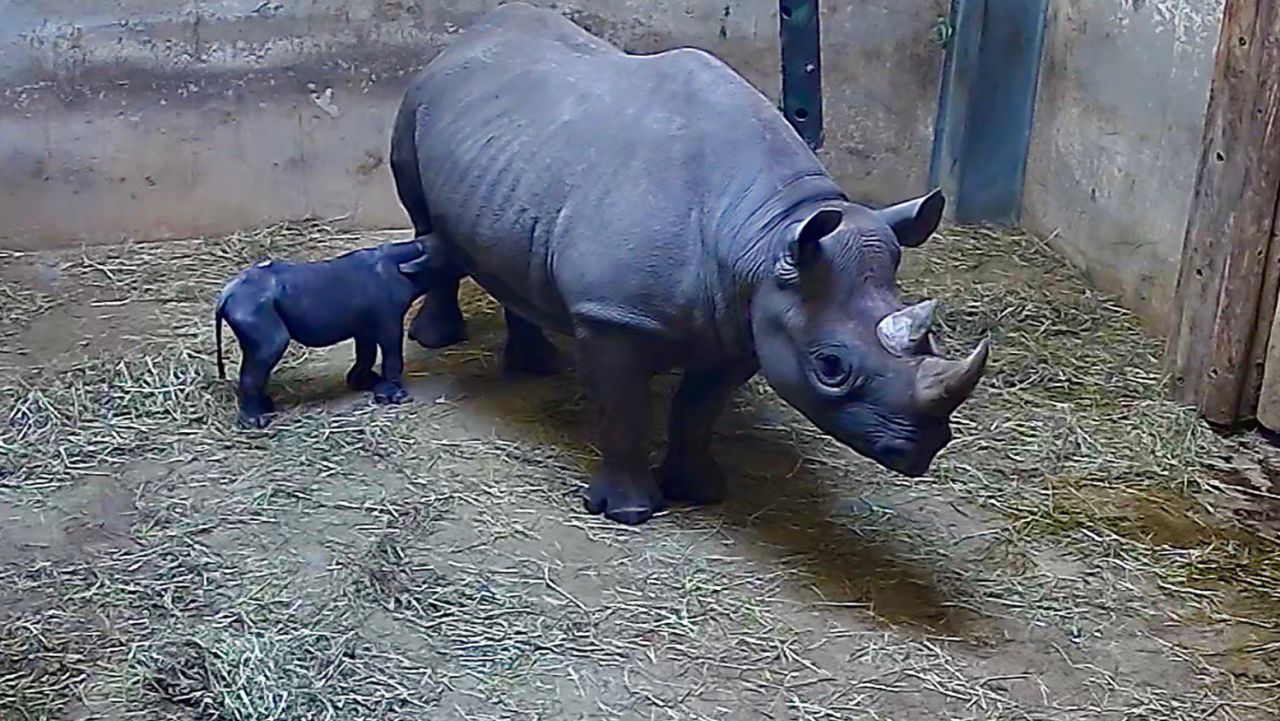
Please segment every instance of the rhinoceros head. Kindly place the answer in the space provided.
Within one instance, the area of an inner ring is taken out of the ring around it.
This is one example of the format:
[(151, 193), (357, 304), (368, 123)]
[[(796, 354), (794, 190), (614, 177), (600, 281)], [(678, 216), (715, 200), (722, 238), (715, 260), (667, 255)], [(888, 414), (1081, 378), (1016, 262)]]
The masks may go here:
[(902, 247), (920, 246), (937, 228), (945, 201), (939, 190), (920, 198), (878, 210), (851, 203), (830, 203), (803, 211), (775, 244), (771, 277), (758, 284), (751, 306), (754, 341), (764, 377), (785, 400), (827, 433), (866, 457), (910, 477), (926, 473), (935, 455), (950, 441), (950, 414), (971, 394), (983, 373), (990, 348), (986, 339), (963, 361), (940, 358), (930, 331), (936, 303), (931, 300), (907, 307), (898, 299), (895, 280)]

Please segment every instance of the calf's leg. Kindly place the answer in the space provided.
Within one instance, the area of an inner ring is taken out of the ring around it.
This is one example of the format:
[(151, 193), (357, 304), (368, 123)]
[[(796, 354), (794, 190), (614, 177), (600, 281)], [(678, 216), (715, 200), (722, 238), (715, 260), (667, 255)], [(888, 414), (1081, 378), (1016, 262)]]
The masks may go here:
[(398, 404), (409, 400), (411, 396), (403, 389), (403, 338), (404, 334), (400, 315), (394, 321), (385, 323), (379, 332), (377, 344), (382, 353), (381, 378), (373, 387), (375, 402), (381, 404)]
[(673, 399), (671, 408), (668, 445), (665, 458), (658, 471), (662, 490), (667, 500), (696, 504), (714, 503), (722, 500), (725, 488), (724, 476), (709, 450), (713, 425), (732, 395), (756, 370), (752, 364), (686, 371)]
[(356, 390), (363, 391), (371, 390), (382, 380), (381, 376), (372, 370), (376, 358), (377, 348), (377, 342), (374, 337), (366, 336), (357, 336), (355, 340), (356, 350), (356, 358), (354, 364), (347, 374), (346, 379), (348, 386)]
[(602, 513), (609, 519), (629, 525), (641, 524), (663, 508), (663, 496), (647, 464), (648, 419), (651, 371), (643, 350), (624, 335), (614, 333), (596, 334), (580, 333), (577, 342), (578, 367), (599, 415), (596, 427), (602, 461), (588, 487), (585, 505), (589, 513)]
[(267, 381), (274, 367), (282, 357), (288, 347), (290, 336), (282, 319), (270, 307), (235, 308), (228, 302), (227, 321), (238, 339), (242, 352), (238, 390), (240, 409), (238, 420), (241, 426), (252, 428), (265, 428), (269, 423), (269, 415), (274, 412), (274, 405), (265, 391)]
[(507, 326), (507, 337), (503, 353), (504, 367), (508, 373), (526, 373), (534, 375), (553, 375), (558, 371), (559, 363), (558, 350), (546, 336), (540, 327), (508, 310), (504, 309)]

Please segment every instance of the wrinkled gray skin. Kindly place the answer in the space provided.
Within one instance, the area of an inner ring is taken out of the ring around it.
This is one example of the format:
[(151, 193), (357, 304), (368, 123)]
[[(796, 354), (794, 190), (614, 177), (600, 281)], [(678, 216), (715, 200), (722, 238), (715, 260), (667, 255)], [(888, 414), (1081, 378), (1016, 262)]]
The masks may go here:
[[(586, 493), (588, 510), (628, 524), (644, 522), (667, 501), (706, 503), (721, 499), (725, 481), (709, 450), (712, 424), (734, 391), (759, 370), (778, 393), (822, 429), (867, 457), (910, 476), (922, 474), (950, 437), (948, 417), (972, 390), (986, 360), (985, 344), (964, 362), (935, 358), (927, 327), (932, 304), (904, 309), (893, 287), (902, 247), (919, 245), (935, 231), (944, 205), (939, 192), (880, 211), (850, 202), (778, 111), (729, 67), (703, 50), (679, 49), (648, 56), (627, 55), (554, 13), (513, 2), (485, 16), (428, 65), (412, 84), (396, 119), (390, 157), (399, 195), (419, 234), (436, 233), (446, 247), (454, 276), (428, 294), (410, 335), (428, 348), (449, 345), (466, 338), (457, 302), (457, 279), (469, 275), (504, 306), (508, 325), (505, 361), (508, 371), (554, 372), (557, 356), (543, 329), (572, 336), (580, 373), (600, 413), (598, 444), (604, 458)], [(655, 481), (645, 458), (651, 376), (677, 367), (685, 370), (671, 410), (668, 449)]]
[[(239, 423), (246, 427), (266, 427), (274, 405), (264, 389), (271, 372), (283, 355), (291, 339), (310, 347), (324, 347), (355, 338), (356, 359), (346, 378), (348, 385), (359, 390), (373, 390), (376, 403), (393, 404), (409, 400), (402, 386), (403, 318), (414, 301), (439, 281), (439, 269), (433, 265), (435, 240), (429, 237), (356, 250), (331, 259), (301, 263), (266, 261), (241, 272), (221, 289), (215, 304), (215, 331), (219, 377), (225, 378), (222, 350), (221, 328), (224, 318), (233, 331), (242, 349), (238, 394), (240, 406)], [(378, 348), (382, 351), (381, 376), (372, 370)]]

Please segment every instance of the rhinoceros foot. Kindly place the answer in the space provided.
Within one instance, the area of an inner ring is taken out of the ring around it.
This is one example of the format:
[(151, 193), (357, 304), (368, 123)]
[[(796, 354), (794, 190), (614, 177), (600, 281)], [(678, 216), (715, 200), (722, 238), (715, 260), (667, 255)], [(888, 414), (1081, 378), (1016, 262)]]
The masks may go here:
[(425, 305), (413, 321), (408, 332), (409, 337), (422, 346), (431, 349), (438, 349), (464, 342), (467, 338), (466, 324), (455, 302), (451, 307), (441, 307), (434, 305)]
[(708, 453), (686, 458), (667, 458), (657, 471), (664, 497), (669, 501), (693, 505), (707, 505), (721, 502), (725, 495), (726, 483), (724, 475), (716, 461)]
[(643, 523), (665, 507), (662, 493), (649, 472), (628, 472), (615, 469), (602, 468), (594, 477), (587, 490), (585, 502), (586, 511), (595, 514), (603, 514), (611, 520), (628, 525), (637, 525)]
[(503, 356), (504, 370), (510, 374), (523, 374), (539, 376), (555, 375), (560, 369), (559, 351), (548, 339), (540, 338), (541, 342), (514, 342), (509, 339), (504, 348)]

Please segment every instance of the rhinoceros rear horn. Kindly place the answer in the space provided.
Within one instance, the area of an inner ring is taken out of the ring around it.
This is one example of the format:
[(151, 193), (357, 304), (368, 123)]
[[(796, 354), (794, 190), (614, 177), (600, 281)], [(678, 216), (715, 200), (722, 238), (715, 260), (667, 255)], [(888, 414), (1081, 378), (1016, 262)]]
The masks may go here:
[(972, 394), (984, 372), (990, 351), (990, 338), (984, 338), (969, 356), (962, 360), (948, 360), (930, 356), (923, 359), (918, 368), (916, 380), (916, 400), (922, 412), (939, 415), (951, 412)]
[(940, 223), (945, 205), (945, 197), (940, 188), (936, 188), (922, 197), (889, 206), (876, 211), (880, 218), (890, 227), (902, 247), (916, 247), (924, 243), (934, 232)]

